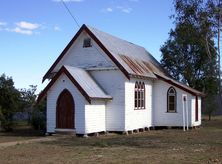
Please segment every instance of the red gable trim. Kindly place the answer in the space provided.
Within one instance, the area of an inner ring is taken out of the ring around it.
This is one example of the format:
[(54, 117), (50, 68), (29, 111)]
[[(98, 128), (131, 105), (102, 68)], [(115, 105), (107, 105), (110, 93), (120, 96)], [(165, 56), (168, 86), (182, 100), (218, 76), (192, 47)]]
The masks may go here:
[(159, 74), (155, 74), (158, 78), (168, 83), (181, 89), (182, 90), (183, 90), (193, 95), (198, 96), (204, 97), (206, 95), (204, 93), (198, 92), (200, 91), (195, 92), (184, 87), (183, 86), (182, 84), (180, 85), (170, 80), (158, 75)]
[(65, 48), (53, 64), (44, 76), (42, 81), (43, 83), (48, 76), (53, 70), (55, 67), (63, 57), (75, 41), (81, 33), (85, 27), (83, 26), (85, 25), (83, 25), (72, 39)]
[(64, 56), (69, 49), (79, 36), (84, 29), (88, 34), (99, 46), (108, 56), (117, 66), (129, 80), (130, 78), (129, 74), (125, 69), (118, 61), (109, 51), (95, 35), (89, 30), (85, 24), (82, 25), (82, 26), (76, 34), (68, 44), (65, 48), (60, 55), (53, 64), (44, 76), (42, 82), (46, 81), (45, 80), (53, 70), (59, 62)]
[(46, 95), (48, 91), (53, 85), (56, 81), (61, 75), (63, 73), (67, 75), (67, 76), (77, 88), (80, 92), (90, 104), (91, 102), (90, 96), (85, 92), (85, 91), (73, 77), (67, 70), (63, 65), (62, 67), (58, 72), (53, 78), (50, 82), (45, 88), (39, 95), (37, 101), (37, 103), (41, 101)]

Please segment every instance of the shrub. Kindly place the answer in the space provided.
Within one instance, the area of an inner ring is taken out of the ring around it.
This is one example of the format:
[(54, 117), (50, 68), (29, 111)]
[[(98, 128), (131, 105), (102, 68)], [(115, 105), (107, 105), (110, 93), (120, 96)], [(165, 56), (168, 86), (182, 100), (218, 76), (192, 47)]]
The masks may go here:
[(34, 108), (34, 110), (32, 112), (31, 121), (31, 125), (32, 125), (34, 129), (38, 130), (42, 130), (45, 131), (46, 129), (46, 100), (42, 101), (37, 104), (36, 105)]
[(11, 131), (14, 129), (12, 128), (14, 124), (13, 121), (12, 115), (7, 115), (3, 114), (3, 110), (1, 106), (0, 107), (0, 124), (1, 128), (5, 130), (6, 131)]
[(45, 131), (46, 129), (46, 116), (45, 112), (42, 112), (37, 110), (32, 112), (31, 123), (32, 127), (36, 130), (41, 130)]
[(20, 109), (21, 100), (20, 99), (20, 92), (14, 87), (14, 83), (11, 77), (8, 77), (4, 74), (0, 76), (0, 107), (1, 105), (0, 114), (0, 118), (1, 126), (4, 130), (9, 131), (11, 131), (13, 127), (13, 117), (14, 113), (18, 112)]

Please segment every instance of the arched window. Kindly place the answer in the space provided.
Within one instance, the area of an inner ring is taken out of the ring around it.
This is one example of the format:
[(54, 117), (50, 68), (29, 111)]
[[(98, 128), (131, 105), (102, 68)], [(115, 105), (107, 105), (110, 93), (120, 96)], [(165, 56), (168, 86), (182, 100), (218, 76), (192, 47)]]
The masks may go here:
[(145, 109), (145, 86), (144, 82), (137, 82), (135, 83), (134, 96), (134, 100), (135, 106), (134, 104), (135, 109)]
[(171, 86), (168, 90), (167, 95), (167, 112), (176, 112), (176, 97), (177, 99), (176, 94), (176, 90), (172, 87)]
[(134, 105), (136, 110), (138, 107), (138, 89), (139, 91), (138, 86), (138, 82), (135, 83), (134, 96), (134, 97), (135, 102), (134, 100), (135, 103)]

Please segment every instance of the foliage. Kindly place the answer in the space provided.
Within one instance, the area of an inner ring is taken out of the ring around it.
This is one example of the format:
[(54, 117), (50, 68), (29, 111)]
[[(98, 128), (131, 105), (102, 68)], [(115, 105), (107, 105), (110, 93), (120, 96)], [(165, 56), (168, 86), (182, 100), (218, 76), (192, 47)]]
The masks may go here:
[(0, 104), (1, 108), (0, 111), (1, 115), (0, 116), (0, 120), (2, 128), (8, 131), (12, 130), (13, 120), (13, 114), (19, 110), (20, 104), (20, 92), (14, 87), (14, 83), (11, 77), (6, 77), (4, 74), (0, 76)]
[[(18, 112), (24, 112), (28, 113), (29, 117), (29, 124), (31, 121), (31, 117), (33, 117), (32, 119), (32, 123), (37, 122), (36, 124), (42, 129), (44, 128), (45, 120), (45, 115), (42, 108), (44, 108), (40, 105), (39, 105), (35, 107), (37, 95), (35, 93), (37, 86), (32, 85), (31, 84), (29, 89), (21, 89), (19, 90), (14, 87), (14, 83), (12, 78), (11, 77), (7, 77), (3, 74), (0, 78), (0, 117), (1, 127), (5, 130), (10, 132), (13, 128), (13, 116)], [(33, 110), (36, 109), (38, 110)]]
[(36, 105), (32, 113), (31, 122), (32, 125), (34, 129), (39, 130), (44, 130), (45, 132), (46, 128), (46, 102), (45, 100)]
[(36, 99), (37, 95), (35, 94), (37, 87), (38, 86), (32, 85), (31, 84), (29, 89), (22, 89), (20, 90), (22, 102), (22, 108), (25, 110), (23, 111), (28, 113), (28, 123), (30, 123), (31, 119), (32, 111), (33, 113), (35, 102), (36, 104)]
[(208, 95), (213, 95), (218, 94), (219, 87), (218, 70), (218, 65), (217, 61), (218, 55), (217, 49), (215, 45), (215, 36), (216, 32), (215, 28), (214, 9), (212, 5), (211, 1), (206, 2), (202, 0), (175, 0), (174, 3), (175, 11), (175, 15), (171, 16), (174, 20), (175, 25), (175, 29), (171, 29), (169, 34), (169, 38), (164, 44), (161, 48), (162, 56), (161, 63), (163, 67), (167, 70), (172, 77), (196, 89), (204, 92)]
[(205, 100), (204, 102), (205, 104), (204, 103), (205, 107), (205, 110), (207, 111), (205, 111), (208, 115), (209, 119), (208, 117), (208, 120), (211, 120), (211, 116), (212, 116), (219, 106), (218, 102), (219, 103), (218, 101), (217, 103), (217, 95), (208, 95)]

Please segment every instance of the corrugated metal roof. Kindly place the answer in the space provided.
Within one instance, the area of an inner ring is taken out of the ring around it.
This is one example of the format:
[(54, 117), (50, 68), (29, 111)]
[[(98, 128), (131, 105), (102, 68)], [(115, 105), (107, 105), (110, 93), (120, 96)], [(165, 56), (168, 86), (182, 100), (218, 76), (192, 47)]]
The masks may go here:
[(80, 68), (79, 68), (68, 66), (64, 65), (66, 66), (64, 66), (67, 70), (73, 77), (77, 82), (84, 90), (88, 95), (91, 98), (102, 98), (109, 99), (113, 98), (111, 96), (106, 94), (98, 85), (91, 77), (88, 72)]
[(89, 29), (102, 43), (112, 54), (120, 63), (127, 71), (127, 72), (131, 74), (135, 74), (140, 76), (144, 76), (153, 78), (157, 78), (156, 77), (153, 73), (153, 71), (166, 75), (168, 74), (161, 68), (161, 67), (159, 63), (146, 49), (142, 47), (132, 43), (116, 37), (109, 34), (101, 31), (97, 29), (87, 26)]
[(112, 54), (120, 63), (126, 70), (129, 74), (133, 75), (146, 77), (153, 78), (160, 78), (160, 77), (190, 92), (198, 94), (203, 96), (204, 94), (190, 87), (175, 80), (173, 80), (171, 76), (162, 68), (160, 64), (146, 49), (142, 47), (109, 34), (89, 26), (86, 27), (88, 28)]
[[(84, 29), (94, 40), (100, 47), (111, 59), (124, 74), (129, 78), (130, 76), (135, 77), (144, 78), (144, 77), (160, 79), (161, 78), (178, 86), (196, 94), (202, 93), (185, 85), (173, 80), (171, 76), (162, 68), (160, 64), (146, 49), (142, 47), (109, 34), (96, 29), (89, 26), (83, 25), (77, 33), (69, 43), (44, 76), (43, 81), (50, 76), (50, 74), (55, 67), (78, 37)], [(91, 95), (96, 96), (95, 90), (90, 91), (93, 87), (91, 83), (87, 83), (85, 87), (88, 89)], [(87, 77), (91, 77), (81, 69), (79, 71), (79, 75), (83, 74)], [(73, 70), (73, 75), (78, 76)], [(103, 95), (101, 91), (99, 94)], [(72, 69), (77, 69), (76, 67)], [(81, 79), (78, 80), (81, 82)], [(96, 87), (96, 82), (95, 85)]]
[(120, 55), (121, 58), (125, 63), (130, 68), (132, 72), (131, 71), (132, 76), (133, 74), (143, 76), (147, 76), (152, 78), (156, 78), (156, 77), (153, 73), (151, 69), (148, 67), (147, 66), (147, 65), (140, 60), (136, 59), (133, 59), (129, 57), (124, 55)]

